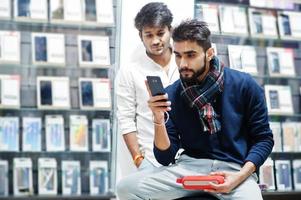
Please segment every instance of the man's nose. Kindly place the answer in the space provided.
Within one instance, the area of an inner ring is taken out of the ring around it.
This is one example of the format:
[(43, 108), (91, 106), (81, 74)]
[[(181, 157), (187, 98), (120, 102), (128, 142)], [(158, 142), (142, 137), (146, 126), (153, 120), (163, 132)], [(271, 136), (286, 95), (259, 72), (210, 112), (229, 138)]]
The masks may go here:
[(187, 61), (183, 58), (181, 58), (180, 63), (180, 68), (183, 68), (188, 67)]
[(160, 43), (161, 39), (160, 37), (154, 37), (153, 41), (152, 42), (153, 45), (156, 45)]

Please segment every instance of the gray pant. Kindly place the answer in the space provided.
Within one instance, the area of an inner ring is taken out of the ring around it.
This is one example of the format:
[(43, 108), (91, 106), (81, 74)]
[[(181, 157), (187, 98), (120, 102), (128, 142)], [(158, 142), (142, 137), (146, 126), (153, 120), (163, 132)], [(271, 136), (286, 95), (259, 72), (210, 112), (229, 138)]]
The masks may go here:
[[(156, 199), (165, 200), (174, 199), (198, 193), (203, 193), (202, 191), (196, 190), (184, 190), (181, 184), (176, 183), (176, 179), (183, 176), (194, 175), (205, 175), (215, 171), (231, 171), (233, 172), (238, 171), (242, 168), (238, 164), (215, 160), (207, 159), (196, 159), (182, 154), (175, 164), (168, 166), (164, 166), (157, 168), (150, 168), (142, 170), (126, 177), (119, 182), (117, 186), (117, 194), (120, 200), (151, 200)], [(241, 184), (228, 194), (217, 194), (227, 200), (262, 200), (261, 192), (257, 184), (257, 176), (254, 174), (248, 178)]]

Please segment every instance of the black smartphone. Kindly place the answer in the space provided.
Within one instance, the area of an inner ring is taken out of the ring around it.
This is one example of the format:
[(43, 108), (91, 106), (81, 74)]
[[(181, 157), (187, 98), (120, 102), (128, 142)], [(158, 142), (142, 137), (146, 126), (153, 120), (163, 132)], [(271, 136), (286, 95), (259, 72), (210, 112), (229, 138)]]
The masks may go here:
[(159, 76), (146, 76), (147, 80), (152, 96), (162, 95), (166, 93), (160, 78)]
[(52, 86), (51, 81), (41, 81), (40, 84), (40, 91), (41, 105), (52, 105)]
[(81, 84), (81, 91), (82, 105), (85, 106), (92, 106), (94, 105), (93, 96), (93, 89), (92, 82), (90, 81), (83, 81), (79, 84)]

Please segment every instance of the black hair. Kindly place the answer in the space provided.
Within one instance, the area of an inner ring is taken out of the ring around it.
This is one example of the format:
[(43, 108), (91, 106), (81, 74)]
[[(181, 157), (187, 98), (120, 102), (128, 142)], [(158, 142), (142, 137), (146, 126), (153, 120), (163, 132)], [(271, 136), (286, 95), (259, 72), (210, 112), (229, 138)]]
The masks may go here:
[(157, 2), (153, 2), (147, 4), (141, 8), (141, 9), (137, 14), (135, 18), (135, 27), (141, 32), (143, 28), (148, 26), (151, 27), (157, 27), (155, 26), (162, 27), (167, 26), (170, 30), (173, 17), (173, 16), (171, 12), (168, 8), (164, 3)]
[(187, 20), (183, 21), (180, 25), (176, 26), (173, 31), (172, 36), (174, 42), (191, 41), (196, 41), (198, 45), (199, 45), (206, 51), (211, 47), (210, 32), (210, 31), (206, 22), (200, 21), (196, 19), (191, 19), (193, 20)]

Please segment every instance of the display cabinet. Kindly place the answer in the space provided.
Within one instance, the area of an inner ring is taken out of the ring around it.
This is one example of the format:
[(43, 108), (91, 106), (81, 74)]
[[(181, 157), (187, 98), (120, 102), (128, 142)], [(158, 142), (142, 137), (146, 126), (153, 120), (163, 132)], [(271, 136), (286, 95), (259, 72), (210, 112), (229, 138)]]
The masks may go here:
[(116, 36), (116, 28), (119, 22), (116, 13), (119, 0), (0, 0), (0, 7), (0, 178), (0, 199), (109, 199), (114, 198), (116, 140), (113, 120), (114, 116), (114, 74), (118, 52), (118, 48)]

